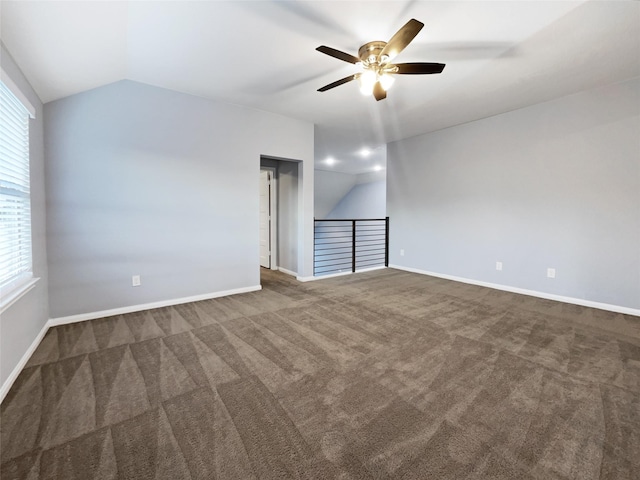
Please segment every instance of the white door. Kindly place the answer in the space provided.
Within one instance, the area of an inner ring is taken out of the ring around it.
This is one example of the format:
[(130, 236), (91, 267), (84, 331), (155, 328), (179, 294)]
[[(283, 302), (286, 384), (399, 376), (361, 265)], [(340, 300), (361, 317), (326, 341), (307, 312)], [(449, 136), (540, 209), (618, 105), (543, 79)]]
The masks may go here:
[(271, 268), (271, 213), (270, 209), (271, 201), (271, 171), (261, 169), (260, 172), (260, 266), (267, 268)]

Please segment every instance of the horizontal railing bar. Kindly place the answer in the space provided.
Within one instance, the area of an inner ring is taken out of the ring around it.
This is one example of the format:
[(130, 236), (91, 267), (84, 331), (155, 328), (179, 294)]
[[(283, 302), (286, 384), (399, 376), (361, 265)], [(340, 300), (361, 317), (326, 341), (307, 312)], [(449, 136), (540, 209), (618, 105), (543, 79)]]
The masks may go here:
[(338, 237), (340, 238), (335, 238), (331, 239), (329, 238), (315, 239), (318, 240), (315, 245), (322, 245), (340, 243), (351, 243), (351, 238), (347, 238), (349, 239), (347, 240), (344, 239), (348, 237)]
[(378, 262), (358, 264), (356, 265), (356, 269), (361, 268), (376, 266), (380, 266), (384, 265), (384, 261), (380, 261), (382, 262)]
[(361, 263), (357, 263), (356, 265), (356, 269), (362, 267), (373, 267), (377, 265), (384, 265), (384, 259), (383, 259), (378, 262)]
[(325, 249), (327, 250), (316, 251), (316, 256), (327, 256), (346, 255), (351, 255), (354, 253), (352, 252), (347, 250), (333, 249)]
[(353, 229), (351, 225), (327, 225), (325, 226), (317, 226), (315, 227), (317, 231), (323, 232), (332, 231), (338, 231), (349, 232)]
[(331, 269), (335, 270), (346, 269), (351, 270), (352, 268), (351, 262), (347, 262), (349, 263), (338, 264), (318, 265), (314, 267), (316, 270), (321, 269)]
[(377, 256), (384, 255), (384, 252), (380, 253), (381, 252), (375, 252), (377, 253), (373, 253), (365, 255), (356, 255), (356, 260), (364, 258)]
[[(345, 244), (345, 242), (340, 242), (344, 245), (337, 244), (339, 243), (332, 244), (330, 243), (320, 245), (322, 246), (317, 246), (315, 250), (316, 251), (320, 252), (328, 250), (341, 249), (349, 249), (350, 252), (352, 247), (350, 243), (349, 244)], [(321, 248), (318, 247), (323, 247)]]
[(351, 260), (351, 255), (345, 257), (332, 256), (328, 256), (324, 258), (314, 260), (314, 262), (341, 262), (345, 260), (346, 259)]
[[(352, 219), (316, 219), (313, 221), (318, 222), (347, 222), (352, 223), (354, 220)], [(378, 218), (372, 218), (370, 219), (359, 219), (355, 220), (356, 224), (358, 223), (365, 222), (374, 222), (372, 221), (380, 222), (384, 222), (387, 220), (383, 218), (382, 219)]]
[(357, 258), (364, 256), (366, 253), (366, 255), (379, 254), (384, 254), (384, 250), (377, 250), (374, 249), (370, 250), (363, 250), (356, 255), (356, 259)]
[(330, 263), (325, 263), (328, 261), (324, 261), (324, 263), (314, 263), (315, 268), (323, 268), (339, 266), (347, 266), (351, 267), (351, 262), (350, 260), (346, 262), (342, 261), (341, 261)]
[(380, 251), (370, 250), (371, 251), (361, 252), (363, 253), (357, 255), (356, 258), (361, 258), (373, 256), (378, 255), (384, 255), (384, 251)]
[(331, 258), (319, 258), (313, 261), (316, 262), (327, 262), (332, 261), (330, 262), (337, 261), (349, 260), (352, 258), (351, 255), (347, 255), (349, 256), (336, 257), (328, 256)]
[(328, 256), (344, 255), (348, 255), (351, 256), (352, 254), (351, 250), (345, 251), (336, 251), (338, 252), (323, 253), (326, 251), (324, 250), (319, 252), (322, 252), (316, 254), (317, 257)]
[(367, 261), (357, 262), (356, 266), (366, 266), (371, 265), (384, 264), (384, 259), (380, 260), (372, 261)]
[(352, 252), (335, 252), (331, 253), (325, 253), (321, 255), (316, 255), (317, 257), (321, 257), (342, 258), (351, 258), (352, 256)]
[(356, 265), (371, 264), (385, 263), (384, 262), (384, 258), (371, 258), (369, 259), (361, 259), (357, 261), (356, 260)]

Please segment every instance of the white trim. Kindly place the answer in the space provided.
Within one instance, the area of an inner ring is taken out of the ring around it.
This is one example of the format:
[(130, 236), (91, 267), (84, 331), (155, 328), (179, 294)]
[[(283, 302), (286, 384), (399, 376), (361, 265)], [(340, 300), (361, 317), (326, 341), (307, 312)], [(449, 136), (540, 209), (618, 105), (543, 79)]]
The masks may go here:
[(311, 276), (304, 277), (300, 276), (296, 276), (296, 280), (297, 280), (301, 282), (305, 282), (317, 280), (320, 278)]
[(0, 388), (0, 405), (15, 381), (39, 345), (50, 327), (50, 320), (43, 325), (41, 330), (33, 341), (11, 373), (10, 374)]
[(174, 299), (142, 304), (119, 308), (55, 318), (49, 320), (50, 326), (55, 326), (112, 316), (142, 311), (169, 306), (205, 300), (219, 297), (251, 292), (261, 290), (261, 285), (246, 287), (218, 292)]
[(277, 215), (278, 211), (277, 206), (277, 169), (274, 167), (269, 167), (260, 165), (260, 171), (269, 171), (269, 226), (269, 270), (278, 270), (277, 262), (278, 262), (277, 254), (278, 236), (278, 232)]
[(31, 118), (35, 118), (36, 110), (35, 108), (22, 91), (11, 78), (4, 69), (0, 68), (1, 81), (3, 82), (28, 111)]
[(40, 278), (38, 276), (37, 278), (31, 277), (23, 283), (17, 286), (6, 295), (4, 295), (0, 301), (0, 314), (7, 310), (7, 309), (32, 289), (36, 286), (35, 285)]
[(288, 275), (292, 276), (297, 277), (297, 273), (290, 270), (286, 269), (282, 267), (277, 267), (277, 270)]
[(273, 167), (260, 167), (270, 171), (271, 175), (270, 180), (270, 247), (270, 270), (278, 270), (278, 227), (278, 205), (277, 198), (278, 188), (277, 183), (278, 179), (277, 174), (277, 169)]
[(388, 268), (384, 266), (376, 266), (372, 267), (360, 269), (355, 272), (349, 271), (336, 273), (332, 274), (315, 276), (309, 277), (297, 277), (297, 280), (303, 282), (313, 281), (320, 280), (337, 277), (354, 274), (367, 272), (377, 270)]
[(627, 307), (592, 301), (573, 297), (569, 297), (504, 285), (481, 281), (423, 270), (413, 268), (390, 264), (389, 268), (401, 270), (451, 280), (463, 283), (471, 284), (490, 288), (525, 295), (572, 304), (630, 315), (636, 316), (640, 316), (640, 309), (635, 309)]
[(370, 267), (357, 270), (356, 271), (355, 273), (369, 272), (370, 271), (380, 270), (388, 268), (389, 267), (383, 266), (373, 266), (375, 267)]

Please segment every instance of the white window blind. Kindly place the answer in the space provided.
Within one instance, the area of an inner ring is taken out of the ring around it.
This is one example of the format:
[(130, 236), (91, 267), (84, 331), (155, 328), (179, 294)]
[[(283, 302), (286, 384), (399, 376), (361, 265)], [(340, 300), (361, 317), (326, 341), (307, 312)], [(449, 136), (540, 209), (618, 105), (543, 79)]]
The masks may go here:
[(3, 82), (0, 82), (0, 290), (4, 293), (15, 288), (32, 277), (31, 222), (29, 160), (29, 111)]

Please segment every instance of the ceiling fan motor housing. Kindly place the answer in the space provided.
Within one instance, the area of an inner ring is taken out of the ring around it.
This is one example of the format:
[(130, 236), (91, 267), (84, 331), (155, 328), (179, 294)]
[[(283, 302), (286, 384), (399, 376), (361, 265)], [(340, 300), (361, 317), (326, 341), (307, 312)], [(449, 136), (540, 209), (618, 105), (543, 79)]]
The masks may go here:
[(367, 43), (363, 45), (359, 48), (358, 55), (363, 64), (380, 64), (385, 63), (389, 58), (383, 59), (380, 58), (380, 54), (384, 48), (387, 44), (387, 42), (381, 41), (373, 41)]

